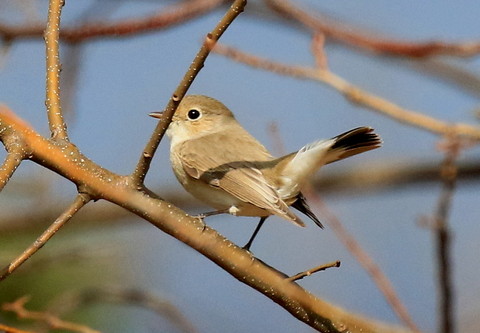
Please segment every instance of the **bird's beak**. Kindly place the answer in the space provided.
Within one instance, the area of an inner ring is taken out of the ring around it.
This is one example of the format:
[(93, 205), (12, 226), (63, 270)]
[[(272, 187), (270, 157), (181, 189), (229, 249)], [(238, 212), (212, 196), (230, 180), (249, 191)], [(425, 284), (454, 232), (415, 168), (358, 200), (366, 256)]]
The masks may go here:
[(155, 118), (160, 119), (162, 117), (163, 113), (164, 112), (153, 112), (149, 114), (149, 116)]
[(163, 112), (162, 112), (156, 111), (158, 112), (152, 112), (148, 114), (150, 117), (159, 119), (162, 118)]

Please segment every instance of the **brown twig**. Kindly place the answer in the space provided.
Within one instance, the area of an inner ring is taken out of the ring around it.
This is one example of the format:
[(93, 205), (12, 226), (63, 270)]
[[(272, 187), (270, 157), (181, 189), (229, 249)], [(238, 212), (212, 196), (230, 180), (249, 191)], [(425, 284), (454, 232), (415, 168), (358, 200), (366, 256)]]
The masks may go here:
[(34, 254), (42, 247), (43, 247), (50, 238), (76, 214), (90, 199), (88, 195), (80, 193), (72, 203), (42, 234), (42, 235), (37, 238), (21, 255), (16, 258), (7, 266), (0, 271), (0, 282), (7, 277), (12, 273)]
[(288, 65), (266, 59), (246, 53), (232, 47), (221, 45), (217, 43), (213, 51), (215, 52), (252, 67), (274, 72), (278, 74), (317, 81), (321, 82), (335, 89), (345, 96), (351, 102), (380, 113), (399, 122), (412, 126), (427, 130), (433, 133), (441, 135), (454, 135), (469, 137), (475, 140), (480, 140), (480, 127), (462, 123), (449, 123), (421, 113), (403, 108), (387, 100), (363, 90), (328, 70), (324, 70), (299, 66)]
[(438, 55), (447, 55), (461, 57), (471, 57), (480, 54), (480, 42), (476, 41), (459, 43), (452, 43), (441, 41), (416, 42), (395, 40), (392, 38), (384, 38), (360, 32), (358, 28), (348, 27), (328, 19), (319, 13), (312, 13), (312, 10), (307, 11), (293, 4), (287, 0), (265, 0), (268, 6), (282, 15), (288, 18), (300, 23), (313, 31), (320, 31), (327, 37), (346, 44), (369, 51), (377, 53), (415, 58), (423, 58)]
[(100, 332), (89, 327), (71, 322), (65, 321), (47, 312), (35, 311), (30, 311), (25, 308), (25, 304), (29, 301), (29, 296), (24, 296), (11, 303), (4, 303), (1, 308), (5, 311), (9, 311), (13, 312), (20, 318), (41, 321), (45, 323), (49, 326), (54, 329), (61, 329), (68, 330), (81, 333), (100, 333)]
[(47, 110), (48, 120), (52, 138), (62, 140), (68, 141), (67, 129), (63, 117), (60, 98), (60, 74), (61, 68), (59, 52), (59, 45), (60, 23), (61, 11), (64, 4), (64, 0), (49, 0), (48, 19), (44, 37), (46, 49), (46, 98), (45, 103)]
[(235, 0), (224, 16), (213, 30), (206, 35), (202, 46), (195, 57), (192, 63), (174, 92), (167, 105), (163, 114), (162, 118), (158, 123), (151, 137), (143, 151), (132, 176), (133, 181), (137, 184), (142, 185), (154, 154), (158, 147), (170, 123), (174, 113), (178, 105), (184, 96), (198, 74), (203, 67), (206, 59), (211, 51), (210, 45), (216, 43), (233, 21), (244, 9), (246, 5), (246, 0)]
[[(99, 38), (110, 38), (135, 37), (142, 33), (146, 33), (152, 31), (171, 27), (203, 14), (216, 8), (227, 0), (192, 0), (190, 1), (183, 1), (163, 9), (159, 12), (149, 16), (132, 19), (122, 20), (118, 22), (91, 22), (78, 26), (62, 28), (60, 36), (60, 40), (70, 43), (78, 43), (93, 40)], [(41, 37), (44, 29), (44, 24), (17, 26), (12, 26), (5, 24), (0, 24), (0, 35), (5, 40), (10, 41), (15, 39), (36, 38)]]
[(3, 333), (32, 333), (34, 332), (22, 330), (8, 326), (1, 324), (0, 325), (0, 332)]
[(341, 262), (337, 260), (337, 261), (326, 264), (321, 265), (303, 272), (298, 273), (286, 279), (286, 280), (291, 281), (296, 281), (302, 279), (315, 273), (321, 271), (331, 268), (336, 267), (340, 267), (341, 263)]
[(316, 67), (322, 70), (328, 70), (328, 59), (324, 49), (325, 45), (325, 36), (324, 34), (320, 32), (316, 32), (312, 38), (311, 51), (314, 56), (315, 60), (315, 63)]
[(443, 182), (443, 187), (438, 201), (434, 227), (435, 235), (438, 270), (439, 300), (439, 332), (446, 333), (450, 333), (455, 331), (454, 322), (454, 304), (452, 274), (451, 259), (451, 231), (448, 223), (448, 219), (450, 212), (457, 179), (458, 170), (456, 165), (456, 161), (462, 148), (461, 141), (454, 137), (448, 138), (448, 140), (445, 154), (445, 158), (441, 166), (440, 174)]

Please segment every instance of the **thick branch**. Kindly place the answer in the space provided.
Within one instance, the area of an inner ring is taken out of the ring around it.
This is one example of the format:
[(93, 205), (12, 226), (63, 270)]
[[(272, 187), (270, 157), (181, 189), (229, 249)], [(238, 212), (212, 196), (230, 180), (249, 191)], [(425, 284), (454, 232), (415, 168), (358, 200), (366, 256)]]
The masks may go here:
[(449, 123), (413, 110), (408, 110), (387, 100), (363, 90), (328, 70), (323, 69), (289, 65), (273, 61), (246, 53), (232, 47), (217, 44), (213, 51), (255, 68), (258, 68), (284, 75), (321, 82), (337, 90), (353, 103), (380, 113), (402, 123), (430, 131), (430, 132), (442, 135), (454, 135), (468, 137), (476, 140), (480, 140), (480, 127), (462, 123)]
[(244, 11), (247, 1), (245, 0), (235, 0), (224, 16), (213, 30), (207, 34), (203, 44), (183, 78), (170, 99), (166, 107), (162, 118), (158, 123), (138, 162), (135, 170), (133, 174), (133, 178), (138, 184), (142, 184), (150, 165), (152, 158), (170, 123), (174, 113), (178, 105), (185, 94), (204, 65), (204, 63), (211, 51), (211, 43), (215, 44), (237, 16)]
[[(63, 28), (61, 29), (60, 40), (71, 43), (79, 43), (97, 39), (98, 38), (116, 38), (138, 36), (139, 34), (171, 27), (201, 15), (216, 8), (227, 0), (193, 0), (191, 1), (184, 1), (178, 4), (172, 5), (152, 15), (144, 17), (124, 20), (117, 22), (91, 22), (83, 25)], [(44, 25), (32, 25), (12, 26), (0, 23), (0, 35), (5, 40), (32, 38), (37, 38), (43, 35)]]
[(45, 245), (48, 240), (55, 235), (57, 231), (69, 221), (80, 209), (90, 200), (88, 196), (84, 194), (79, 194), (69, 207), (53, 222), (49, 228), (42, 233), (42, 235), (37, 238), (21, 255), (16, 258), (7, 266), (0, 271), (0, 281), (6, 278), (18, 268), (27, 260), (41, 248)]
[(64, 0), (50, 0), (49, 4), (48, 19), (47, 26), (45, 31), (46, 57), (46, 98), (45, 102), (47, 110), (49, 124), (52, 138), (63, 140), (68, 140), (66, 125), (63, 119), (60, 98), (60, 74), (61, 68), (59, 56), (59, 45), (60, 21), (61, 11), (64, 4)]
[(240, 281), (252, 287), (283, 307), (295, 317), (322, 332), (337, 332), (341, 331), (360, 332), (407, 332), (401, 329), (389, 326), (351, 314), (312, 295), (297, 284), (287, 280), (286, 275), (256, 259), (248, 252), (237, 246), (206, 225), (200, 220), (190, 216), (170, 203), (158, 199), (138, 190), (136, 185), (127, 178), (119, 176), (98, 166), (79, 153), (73, 155), (65, 154), (65, 147), (42, 137), (7, 109), (0, 107), (0, 137), (3, 128), (8, 127), (20, 136), (31, 151), (31, 159), (37, 163), (51, 169), (93, 194), (96, 199), (102, 198), (119, 205), (145, 219), (160, 229), (193, 248), (224, 269)]

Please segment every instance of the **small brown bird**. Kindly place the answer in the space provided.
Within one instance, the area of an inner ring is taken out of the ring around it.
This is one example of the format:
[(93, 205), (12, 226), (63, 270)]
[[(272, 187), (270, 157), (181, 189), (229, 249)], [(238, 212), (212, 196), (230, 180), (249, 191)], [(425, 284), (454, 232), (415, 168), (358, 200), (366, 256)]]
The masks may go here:
[[(194, 196), (217, 210), (204, 216), (220, 213), (228, 213), (238, 216), (256, 216), (261, 218), (260, 222), (245, 248), (249, 248), (260, 227), (268, 216), (277, 215), (299, 226), (305, 225), (289, 208), (290, 205), (311, 218), (318, 226), (323, 227), (306, 202), (301, 190), (312, 176), (321, 166), (370, 150), (380, 147), (381, 139), (368, 127), (359, 127), (327, 140), (320, 140), (305, 146), (298, 151), (278, 158), (273, 157), (264, 146), (253, 137), (238, 123), (230, 110), (221, 102), (210, 97), (199, 95), (191, 95), (183, 98), (177, 109), (167, 130), (171, 143), (170, 157), (173, 170), (177, 178), (184, 188)], [(161, 112), (150, 113), (151, 117), (160, 118)]]

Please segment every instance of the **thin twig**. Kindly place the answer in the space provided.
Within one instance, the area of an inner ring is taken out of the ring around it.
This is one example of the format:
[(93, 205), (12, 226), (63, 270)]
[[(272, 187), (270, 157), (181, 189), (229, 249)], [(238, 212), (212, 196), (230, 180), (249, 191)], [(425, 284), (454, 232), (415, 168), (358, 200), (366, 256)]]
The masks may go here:
[(42, 247), (43, 247), (50, 238), (76, 214), (90, 199), (88, 195), (79, 193), (75, 199), (67, 209), (41, 234), (21, 255), (16, 258), (7, 266), (0, 271), (0, 281), (4, 280)]
[(311, 10), (304, 10), (287, 0), (264, 0), (269, 7), (286, 17), (301, 23), (313, 31), (320, 31), (325, 34), (327, 38), (331, 38), (337, 41), (359, 48), (378, 53), (416, 58), (422, 58), (437, 55), (447, 55), (461, 57), (472, 57), (480, 54), (480, 42), (476, 41), (459, 43), (451, 43), (443, 41), (412, 42), (410, 41), (396, 41), (392, 38), (380, 37), (360, 32), (358, 28), (342, 25)]
[[(193, 0), (191, 1), (183, 1), (177, 4), (170, 5), (156, 13), (148, 16), (111, 22), (106, 22), (100, 21), (87, 23), (77, 26), (62, 28), (59, 40), (70, 43), (80, 43), (94, 40), (100, 38), (114, 38), (135, 37), (140, 34), (172, 27), (211, 11), (227, 1), (225, 0)], [(15, 26), (0, 23), (0, 35), (5, 40), (10, 41), (15, 39), (36, 38), (40, 37), (44, 29), (44, 24)]]
[(2, 306), (2, 310), (14, 312), (19, 318), (29, 319), (32, 320), (41, 321), (45, 323), (49, 326), (54, 329), (60, 329), (72, 331), (82, 333), (100, 333), (100, 331), (94, 330), (87, 326), (65, 321), (47, 312), (35, 311), (30, 311), (25, 308), (25, 304), (29, 301), (29, 296), (24, 296), (11, 303), (4, 303)]
[(338, 267), (340, 267), (341, 263), (341, 262), (337, 260), (337, 261), (326, 264), (321, 265), (303, 272), (298, 273), (286, 279), (288, 281), (296, 281), (304, 278), (305, 277), (309, 276), (317, 272), (325, 270), (329, 268)]
[(47, 26), (45, 31), (46, 59), (46, 98), (45, 102), (46, 106), (51, 136), (54, 139), (64, 140), (68, 141), (68, 137), (66, 125), (64, 121), (61, 107), (60, 92), (60, 74), (61, 68), (59, 52), (59, 45), (60, 23), (61, 11), (64, 4), (64, 0), (50, 0), (49, 6)]
[(443, 187), (438, 202), (434, 225), (438, 270), (439, 300), (439, 332), (446, 333), (450, 333), (455, 331), (454, 322), (454, 304), (452, 274), (451, 259), (451, 231), (448, 223), (448, 219), (450, 212), (457, 179), (458, 169), (456, 165), (456, 161), (459, 155), (461, 148), (461, 141), (454, 137), (448, 140), (445, 156), (440, 172), (443, 183)]
[(178, 105), (195, 79), (199, 72), (203, 67), (206, 59), (211, 51), (211, 43), (215, 44), (237, 16), (244, 10), (247, 0), (235, 0), (224, 16), (213, 30), (207, 34), (202, 46), (198, 52), (189, 68), (170, 99), (166, 107), (162, 118), (158, 123), (137, 164), (135, 170), (132, 175), (133, 180), (138, 184), (143, 184), (147, 172), (154, 154), (168, 127), (175, 111)]
[(13, 174), (22, 161), (25, 156), (23, 149), (20, 146), (17, 150), (9, 151), (4, 162), (0, 167), (0, 192), (1, 192), (10, 179)]
[(274, 72), (278, 74), (317, 81), (321, 82), (335, 89), (345, 96), (351, 102), (377, 112), (405, 124), (427, 130), (433, 133), (443, 135), (455, 135), (469, 137), (475, 140), (480, 140), (480, 127), (462, 123), (449, 123), (421, 113), (416, 111), (405, 109), (387, 100), (363, 90), (328, 70), (322, 70), (318, 68), (312, 68), (300, 66), (288, 65), (246, 53), (232, 47), (217, 44), (213, 50), (215, 52), (252, 67)]

